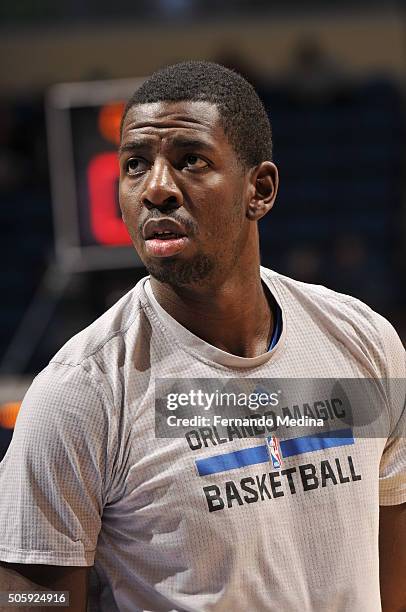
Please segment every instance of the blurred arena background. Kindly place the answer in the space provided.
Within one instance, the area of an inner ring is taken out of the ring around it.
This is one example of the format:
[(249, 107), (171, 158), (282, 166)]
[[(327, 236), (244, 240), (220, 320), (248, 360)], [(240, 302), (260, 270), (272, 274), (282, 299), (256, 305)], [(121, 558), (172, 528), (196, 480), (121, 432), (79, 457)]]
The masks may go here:
[(21, 398), (34, 376), (68, 338), (94, 320), (145, 274), (121, 224), (117, 200), (116, 141), (122, 104), (144, 76), (164, 65), (185, 59), (212, 59), (242, 72), (256, 87), (269, 110), (274, 132), (274, 157), (281, 174), (281, 188), (276, 207), (261, 224), (262, 263), (292, 277), (354, 295), (388, 318), (406, 341), (406, 259), (405, 140), (406, 9), (403, 3), (366, 0), (304, 2), (288, 0), (275, 6), (267, 0), (150, 0), (33, 2), (5, 0), (0, 5), (0, 43), (2, 92), (0, 96), (0, 160), (2, 295), (0, 311), (0, 460), (9, 444)]

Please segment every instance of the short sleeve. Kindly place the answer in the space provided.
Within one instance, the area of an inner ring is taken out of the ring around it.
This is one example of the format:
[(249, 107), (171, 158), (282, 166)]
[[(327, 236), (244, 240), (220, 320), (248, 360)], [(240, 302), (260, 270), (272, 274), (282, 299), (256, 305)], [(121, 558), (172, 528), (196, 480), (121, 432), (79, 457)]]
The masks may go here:
[(391, 430), (381, 458), (379, 476), (379, 504), (385, 506), (396, 505), (406, 503), (406, 355), (405, 350), (395, 330), (388, 322), (381, 318), (382, 324), (382, 334), (385, 358), (387, 363), (386, 381), (388, 396), (388, 403), (390, 411), (390, 424)]
[(0, 466), (0, 560), (12, 563), (84, 566), (93, 565), (98, 535), (100, 531), (107, 463), (108, 416), (106, 403), (98, 386), (83, 367), (52, 363), (37, 376), (26, 395), (18, 416), (12, 441)]

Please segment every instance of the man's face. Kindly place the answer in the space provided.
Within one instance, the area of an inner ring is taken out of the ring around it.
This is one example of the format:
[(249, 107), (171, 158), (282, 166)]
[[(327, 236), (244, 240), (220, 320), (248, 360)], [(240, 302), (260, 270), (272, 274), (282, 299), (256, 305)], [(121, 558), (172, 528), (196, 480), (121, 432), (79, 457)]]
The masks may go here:
[(161, 102), (134, 106), (129, 110), (124, 122), (120, 153), (120, 202), (123, 218), (138, 254), (152, 276), (173, 286), (209, 285), (222, 279), (232, 270), (247, 236), (249, 222), (246, 216), (247, 171), (241, 165), (220, 124), (217, 107), (207, 102)]

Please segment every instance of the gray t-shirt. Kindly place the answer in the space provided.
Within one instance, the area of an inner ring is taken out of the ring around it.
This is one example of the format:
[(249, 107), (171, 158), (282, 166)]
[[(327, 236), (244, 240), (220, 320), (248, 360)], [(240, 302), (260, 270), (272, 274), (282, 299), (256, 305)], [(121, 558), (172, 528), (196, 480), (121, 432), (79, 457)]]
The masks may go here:
[[(8, 562), (93, 567), (89, 608), (98, 612), (193, 611), (374, 612), (380, 611), (378, 544), (379, 505), (394, 505), (406, 502), (406, 464), (404, 388), (393, 392), (388, 380), (406, 380), (405, 351), (391, 324), (357, 300), (322, 287), (301, 283), (261, 267), (261, 276), (282, 309), (283, 331), (274, 350), (254, 358), (242, 358), (217, 349), (186, 330), (157, 304), (147, 277), (90, 326), (71, 339), (35, 379), (24, 400), (9, 449), (0, 467), (0, 560)], [(253, 437), (237, 427), (228, 438), (209, 428), (190, 427), (189, 433), (176, 438), (160, 438), (155, 435), (155, 380), (179, 378), (195, 379), (304, 379), (306, 401), (291, 410), (298, 416), (304, 406), (323, 407), (325, 416), (335, 418), (326, 395), (318, 397), (318, 379), (380, 379), (382, 422), (380, 435), (360, 436), (346, 423), (346, 438), (315, 445), (304, 435), (298, 444), (293, 427), (286, 441), (275, 431)], [(280, 448), (266, 459), (265, 450), (276, 443)]]

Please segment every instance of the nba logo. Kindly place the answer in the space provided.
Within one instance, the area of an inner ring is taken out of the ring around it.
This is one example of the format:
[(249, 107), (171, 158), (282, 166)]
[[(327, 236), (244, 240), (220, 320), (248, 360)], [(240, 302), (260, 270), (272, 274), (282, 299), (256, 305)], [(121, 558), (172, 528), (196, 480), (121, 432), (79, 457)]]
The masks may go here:
[(274, 436), (268, 436), (266, 440), (268, 450), (271, 461), (274, 468), (280, 468), (282, 463), (281, 454), (278, 439)]

